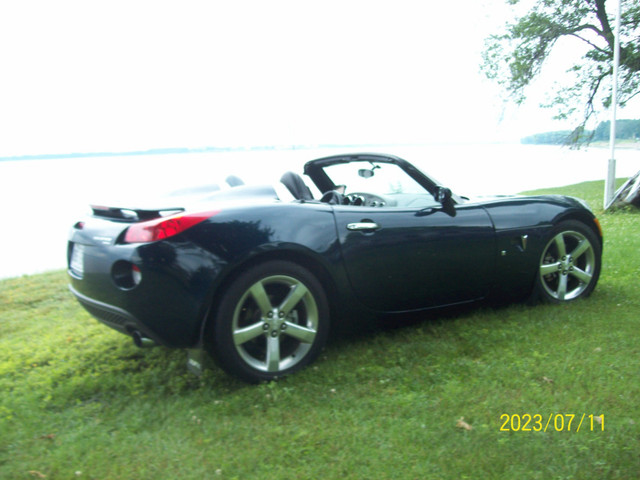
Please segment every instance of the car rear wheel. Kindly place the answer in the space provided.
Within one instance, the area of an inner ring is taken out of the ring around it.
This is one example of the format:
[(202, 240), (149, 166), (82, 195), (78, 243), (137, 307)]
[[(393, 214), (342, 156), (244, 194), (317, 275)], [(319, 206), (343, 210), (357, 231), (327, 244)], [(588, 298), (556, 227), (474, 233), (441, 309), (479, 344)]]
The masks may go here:
[(326, 296), (319, 282), (309, 271), (294, 263), (283, 261), (271, 261), (256, 266), (239, 276), (231, 285), (224, 295), (216, 314), (209, 344), (218, 363), (229, 373), (249, 382), (267, 381), (295, 372), (311, 362), (318, 356), (326, 341), (329, 327), (329, 310)]
[(553, 231), (550, 239), (544, 249), (539, 261), (539, 269), (536, 281), (536, 293), (542, 300), (554, 303), (564, 303), (589, 296), (595, 287), (599, 277), (601, 266), (601, 245), (595, 233), (580, 221), (565, 221), (556, 226)]

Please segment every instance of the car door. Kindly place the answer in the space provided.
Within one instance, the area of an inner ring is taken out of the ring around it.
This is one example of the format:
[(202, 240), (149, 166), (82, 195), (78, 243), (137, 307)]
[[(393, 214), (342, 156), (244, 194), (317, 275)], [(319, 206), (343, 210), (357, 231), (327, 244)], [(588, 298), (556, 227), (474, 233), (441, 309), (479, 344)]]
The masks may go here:
[(487, 213), (480, 205), (457, 205), (447, 213), (441, 206), (431, 208), (335, 206), (334, 211), (343, 259), (350, 282), (356, 297), (369, 308), (383, 312), (407, 311), (464, 302), (482, 298), (487, 294), (495, 262), (494, 229)]

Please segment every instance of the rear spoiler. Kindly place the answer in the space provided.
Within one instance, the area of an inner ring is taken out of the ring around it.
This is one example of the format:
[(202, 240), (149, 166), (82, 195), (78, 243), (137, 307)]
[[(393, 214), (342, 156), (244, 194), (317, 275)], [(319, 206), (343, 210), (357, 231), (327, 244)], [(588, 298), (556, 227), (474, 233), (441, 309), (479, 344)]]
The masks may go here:
[(127, 222), (134, 222), (150, 220), (183, 212), (185, 208), (141, 209), (135, 209), (111, 207), (96, 205), (90, 205), (94, 216)]

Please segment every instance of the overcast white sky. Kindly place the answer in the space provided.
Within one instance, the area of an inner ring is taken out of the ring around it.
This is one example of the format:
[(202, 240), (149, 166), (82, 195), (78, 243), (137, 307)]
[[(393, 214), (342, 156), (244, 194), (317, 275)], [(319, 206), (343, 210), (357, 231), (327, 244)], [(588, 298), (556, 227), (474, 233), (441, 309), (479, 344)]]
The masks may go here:
[(537, 109), (537, 99), (525, 110), (505, 109), (496, 86), (483, 79), (479, 66), (483, 40), (511, 17), (504, 0), (412, 1), (399, 0), (245, 1), (24, 1), (1, 2), (0, 16), (0, 156), (51, 153), (134, 150), (151, 148), (324, 143), (360, 143), (458, 141), (515, 138), (558, 126), (551, 122), (551, 111)]

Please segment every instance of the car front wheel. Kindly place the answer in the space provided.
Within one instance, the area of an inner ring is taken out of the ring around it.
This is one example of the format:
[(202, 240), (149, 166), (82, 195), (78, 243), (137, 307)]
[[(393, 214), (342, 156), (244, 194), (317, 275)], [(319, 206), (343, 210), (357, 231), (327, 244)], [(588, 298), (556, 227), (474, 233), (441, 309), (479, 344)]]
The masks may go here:
[(599, 277), (601, 266), (601, 245), (595, 233), (581, 222), (575, 221), (565, 221), (555, 227), (549, 240), (544, 249), (539, 261), (539, 269), (536, 281), (536, 291), (543, 300), (554, 303), (561, 303), (571, 301), (589, 296), (595, 287)]
[(311, 362), (318, 356), (326, 341), (329, 327), (329, 311), (327, 299), (322, 287), (314, 275), (304, 268), (294, 263), (283, 261), (271, 261), (256, 266), (240, 275), (231, 285), (224, 295), (216, 314), (209, 343), (214, 356), (225, 371), (246, 381), (254, 383), (265, 380), (271, 380), (295, 372)]

